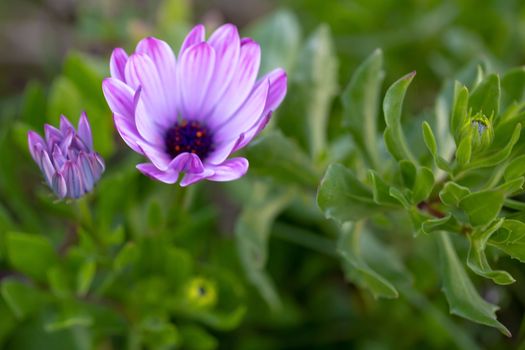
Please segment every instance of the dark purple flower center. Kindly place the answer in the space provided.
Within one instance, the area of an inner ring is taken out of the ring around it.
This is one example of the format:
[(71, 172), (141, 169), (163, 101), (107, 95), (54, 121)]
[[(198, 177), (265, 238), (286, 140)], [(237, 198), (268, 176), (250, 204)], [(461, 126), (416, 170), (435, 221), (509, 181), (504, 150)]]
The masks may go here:
[(189, 122), (184, 119), (181, 123), (177, 123), (166, 132), (165, 141), (166, 148), (169, 155), (174, 158), (178, 155), (185, 152), (196, 154), (201, 160), (205, 159), (214, 148), (212, 135), (208, 129), (199, 122), (195, 121)]

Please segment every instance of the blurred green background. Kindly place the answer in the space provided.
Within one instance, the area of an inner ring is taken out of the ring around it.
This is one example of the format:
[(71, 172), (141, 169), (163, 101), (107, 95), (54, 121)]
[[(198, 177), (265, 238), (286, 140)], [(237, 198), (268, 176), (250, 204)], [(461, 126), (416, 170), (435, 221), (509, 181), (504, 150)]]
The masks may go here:
[[(324, 219), (313, 200), (326, 158), (337, 159), (337, 149), (351, 146), (333, 141), (347, 137), (340, 127), (341, 103), (337, 97), (358, 65), (378, 47), (384, 51), (385, 88), (404, 74), (417, 71), (405, 109), (414, 117), (430, 112), (443, 83), (474, 62), (498, 71), (525, 63), (525, 2), (517, 0), (456, 1), (420, 0), (282, 0), (214, 0), (110, 0), (0, 0), (0, 234), (0, 345), (7, 349), (216, 349), (382, 349), (519, 348), (525, 338), (525, 275), (523, 267), (508, 259), (500, 262), (519, 282), (503, 289), (476, 279), (481, 296), (503, 307), (498, 317), (515, 335), (510, 339), (493, 330), (450, 315), (440, 288), (435, 244), (429, 237), (412, 238), (412, 233), (387, 226), (380, 238), (368, 241), (372, 264), (391, 264), (387, 275), (400, 283), (398, 300), (375, 300), (370, 293), (346, 282), (334, 248), (335, 224)], [(318, 65), (331, 66), (334, 80), (326, 84), (325, 109), (330, 118), (328, 132), (335, 153), (312, 160), (299, 150), (305, 144), (295, 129), (292, 101), (279, 112), (276, 123), (288, 138), (282, 139), (282, 151), (298, 154), (296, 161), (312, 171), (295, 176), (270, 174), (264, 164), (264, 153), (253, 146), (251, 177), (232, 184), (202, 184), (184, 195), (177, 186), (157, 184), (139, 175), (133, 166), (140, 160), (117, 138), (99, 85), (108, 72), (109, 55), (114, 47), (125, 47), (130, 53), (140, 39), (151, 34), (169, 42), (175, 50), (194, 23), (205, 23), (209, 32), (226, 21), (238, 25), (243, 35), (255, 37), (263, 47), (263, 72), (280, 65), (290, 71), (290, 100), (303, 80), (301, 68), (307, 54), (320, 53)], [(61, 112), (74, 120), (85, 108), (94, 127), (96, 148), (106, 157), (107, 171), (92, 198), (75, 204), (53, 202), (26, 150), (25, 132), (30, 128), (41, 132), (44, 121), (56, 124)], [(409, 283), (399, 276), (409, 270)], [(327, 45), (308, 49), (309, 42)], [(255, 256), (242, 256), (253, 247)], [(462, 257), (467, 248), (459, 242)]]

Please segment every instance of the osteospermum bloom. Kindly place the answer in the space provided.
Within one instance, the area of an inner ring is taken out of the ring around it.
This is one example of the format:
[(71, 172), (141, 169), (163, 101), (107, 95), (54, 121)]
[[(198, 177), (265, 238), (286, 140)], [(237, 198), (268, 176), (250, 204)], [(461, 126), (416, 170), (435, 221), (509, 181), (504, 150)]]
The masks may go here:
[(28, 131), (28, 141), (30, 153), (42, 172), (46, 182), (59, 199), (68, 198), (79, 198), (92, 190), (95, 184), (99, 179), (104, 170), (104, 162), (100, 155), (94, 151), (91, 130), (86, 114), (82, 113), (78, 123), (78, 131), (65, 116), (61, 116), (59, 129), (48, 124), (44, 124), (45, 139), (33, 131)]
[(230, 181), (243, 176), (248, 168), (248, 161), (243, 157), (228, 158), (231, 154), (247, 145), (266, 125), (272, 112), (282, 101), (286, 93), (287, 76), (283, 69), (276, 69), (257, 80), (260, 61), (260, 46), (250, 38), (240, 38), (236, 26), (227, 23), (216, 30), (206, 42), (204, 25), (197, 25), (185, 38), (177, 58), (168, 44), (151, 36), (139, 42), (134, 53), (129, 56), (123, 49), (118, 48), (113, 51), (110, 63), (111, 77), (103, 81), (103, 92), (113, 113), (116, 128), (129, 147), (150, 161), (136, 166), (144, 174), (165, 183), (177, 183), (180, 174), (184, 174), (179, 185), (185, 186), (204, 179), (215, 181)]

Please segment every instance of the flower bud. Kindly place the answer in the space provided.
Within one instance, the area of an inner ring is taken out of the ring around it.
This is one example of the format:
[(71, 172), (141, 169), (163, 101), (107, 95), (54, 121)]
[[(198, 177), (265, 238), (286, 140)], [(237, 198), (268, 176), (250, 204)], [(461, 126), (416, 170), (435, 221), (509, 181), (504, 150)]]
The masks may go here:
[(190, 280), (186, 288), (186, 295), (190, 302), (192, 304), (200, 308), (204, 308), (213, 307), (217, 300), (217, 295), (215, 286), (213, 282), (207, 279), (201, 277), (197, 277)]
[(69, 198), (76, 199), (91, 191), (105, 169), (104, 161), (100, 155), (93, 150), (92, 134), (86, 114), (82, 113), (76, 130), (65, 116), (61, 116), (59, 129), (47, 124), (44, 126), (45, 138), (33, 131), (29, 131), (28, 136), (29, 149), (32, 157), (40, 168), (48, 185), (59, 199)]
[(492, 143), (494, 138), (494, 131), (492, 123), (492, 115), (489, 119), (481, 112), (467, 118), (466, 122), (461, 130), (461, 139), (467, 138), (470, 139), (471, 147), (473, 153), (482, 151), (489, 147)]

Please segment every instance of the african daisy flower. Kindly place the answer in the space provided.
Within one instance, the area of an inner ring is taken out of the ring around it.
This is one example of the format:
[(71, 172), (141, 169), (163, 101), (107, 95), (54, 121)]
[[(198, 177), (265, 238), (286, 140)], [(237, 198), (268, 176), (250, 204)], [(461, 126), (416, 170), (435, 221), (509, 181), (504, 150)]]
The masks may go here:
[(234, 152), (244, 147), (265, 127), (273, 111), (282, 101), (286, 93), (287, 76), (283, 69), (276, 69), (256, 81), (260, 62), (260, 46), (250, 38), (240, 39), (235, 25), (227, 24), (217, 29), (206, 42), (204, 25), (197, 25), (185, 38), (177, 58), (168, 44), (151, 36), (139, 42), (134, 53), (129, 56), (119, 47), (112, 52), (110, 64), (111, 77), (104, 80), (103, 91), (108, 104), (113, 112), (115, 125), (120, 135), (130, 148), (150, 160), (137, 166), (138, 170), (150, 177), (169, 184), (177, 182), (180, 175), (184, 174), (180, 182), (183, 187), (205, 179), (215, 181), (228, 181), (237, 179), (244, 175), (248, 168), (248, 161), (243, 157), (227, 158)]
[(43, 174), (46, 182), (58, 198), (79, 198), (92, 190), (104, 170), (104, 162), (100, 155), (93, 150), (93, 145), (91, 129), (86, 114), (82, 113), (78, 123), (78, 131), (65, 116), (61, 116), (59, 129), (48, 124), (44, 125), (45, 139), (33, 131), (28, 131), (28, 139), (29, 149), (32, 157), (39, 167)]

